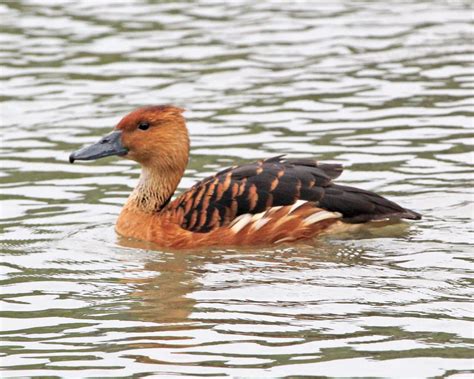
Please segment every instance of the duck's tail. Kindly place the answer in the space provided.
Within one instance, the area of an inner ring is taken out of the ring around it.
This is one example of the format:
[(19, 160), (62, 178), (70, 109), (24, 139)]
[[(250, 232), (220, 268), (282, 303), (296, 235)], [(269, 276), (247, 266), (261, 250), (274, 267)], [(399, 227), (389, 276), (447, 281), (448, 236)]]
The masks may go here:
[(343, 216), (343, 221), (351, 223), (359, 223), (383, 220), (393, 218), (418, 220), (422, 217), (419, 213), (406, 209), (391, 201), (375, 193), (357, 188), (334, 184), (325, 188), (325, 193), (323, 197), (319, 202), (319, 206), (323, 208), (335, 212), (340, 212)]

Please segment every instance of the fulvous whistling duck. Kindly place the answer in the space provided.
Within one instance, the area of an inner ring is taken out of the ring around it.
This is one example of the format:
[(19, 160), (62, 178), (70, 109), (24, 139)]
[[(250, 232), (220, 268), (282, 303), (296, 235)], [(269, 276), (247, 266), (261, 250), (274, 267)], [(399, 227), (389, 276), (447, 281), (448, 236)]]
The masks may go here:
[(115, 155), (138, 162), (142, 167), (139, 183), (129, 197), (119, 216), (116, 226), (117, 232), (123, 236), (152, 242), (164, 248), (185, 249), (214, 246), (254, 246), (284, 243), (311, 238), (346, 224), (363, 223), (393, 218), (419, 220), (421, 215), (398, 205), (372, 192), (333, 183), (343, 170), (341, 165), (321, 163), (311, 159), (287, 159), (281, 156), (225, 169), (199, 182), (175, 199), (171, 199), (188, 163), (189, 151), (189, 140), (182, 109), (169, 105), (144, 107), (135, 110), (123, 118), (112, 132), (95, 144), (81, 149), (71, 154), (68, 160), (90, 160)]

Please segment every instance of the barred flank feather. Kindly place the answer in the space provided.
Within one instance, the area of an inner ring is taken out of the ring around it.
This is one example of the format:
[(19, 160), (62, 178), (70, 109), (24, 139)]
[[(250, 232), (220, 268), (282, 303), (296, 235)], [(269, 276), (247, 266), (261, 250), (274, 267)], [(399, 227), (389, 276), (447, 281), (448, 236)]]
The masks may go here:
[[(341, 214), (344, 221), (354, 223), (365, 222), (393, 217), (413, 219), (420, 219), (420, 215), (404, 208), (372, 192), (345, 186), (333, 184), (332, 180), (338, 177), (342, 172), (342, 166), (338, 164), (324, 164), (308, 159), (287, 159), (280, 156), (262, 161), (226, 169), (200, 182), (168, 205), (167, 210), (182, 211), (181, 227), (192, 232), (205, 233), (219, 227), (231, 225), (238, 216), (259, 214), (273, 207), (295, 205), (300, 200), (311, 202), (313, 207)], [(248, 224), (242, 222), (240, 230)], [(251, 220), (246, 218), (241, 220)]]

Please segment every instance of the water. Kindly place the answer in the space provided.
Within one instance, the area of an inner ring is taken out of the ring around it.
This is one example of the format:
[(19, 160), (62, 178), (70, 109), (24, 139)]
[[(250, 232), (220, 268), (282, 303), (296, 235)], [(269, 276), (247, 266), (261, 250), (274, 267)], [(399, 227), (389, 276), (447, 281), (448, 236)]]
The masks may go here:
[[(1, 187), (2, 250), (1, 361), (4, 377), (136, 377), (223, 376), (245, 377), (322, 376), (433, 377), (468, 378), (473, 374), (472, 233), (473, 52), (470, 2), (466, 1), (326, 2), (222, 2), (60, 1), (10, 1), (0, 4), (2, 24)], [(246, 251), (228, 250), (177, 253), (153, 250), (145, 243), (127, 241), (116, 236), (112, 227), (123, 202), (136, 182), (139, 169), (131, 162), (110, 158), (92, 163), (68, 164), (68, 153), (108, 132), (123, 115), (138, 105), (172, 103), (185, 107), (192, 140), (191, 162), (179, 190), (229, 164), (285, 153), (292, 157), (314, 156), (320, 160), (344, 163), (347, 168), (338, 182), (375, 190), (425, 215), (422, 221), (318, 241), (314, 244)]]

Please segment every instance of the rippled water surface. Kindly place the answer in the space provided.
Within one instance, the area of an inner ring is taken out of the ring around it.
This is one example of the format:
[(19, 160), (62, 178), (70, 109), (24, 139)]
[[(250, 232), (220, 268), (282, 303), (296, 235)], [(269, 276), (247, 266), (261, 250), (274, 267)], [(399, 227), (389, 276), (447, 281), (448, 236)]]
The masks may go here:
[[(1, 325), (3, 377), (148, 377), (209, 376), (260, 377), (309, 376), (432, 377), (469, 378), (474, 371), (472, 282), (473, 154), (472, 10), (468, 1), (318, 2), (242, 2), (42, 1), (4, 1), (1, 5), (1, 158), (2, 282)], [(120, 239), (113, 231), (114, 222), (140, 171), (130, 162), (112, 158), (90, 163), (68, 164), (68, 153), (108, 132), (123, 115), (138, 105), (172, 103), (185, 107), (192, 140), (191, 162), (179, 190), (229, 164), (282, 154), (343, 163), (346, 167), (340, 182), (376, 191), (424, 215), (423, 220), (318, 241), (314, 244), (248, 251), (226, 250), (180, 253), (151, 250), (146, 244)]]

